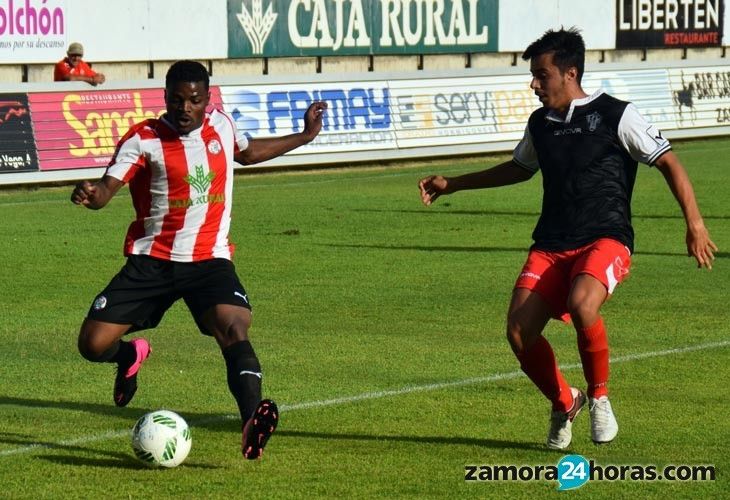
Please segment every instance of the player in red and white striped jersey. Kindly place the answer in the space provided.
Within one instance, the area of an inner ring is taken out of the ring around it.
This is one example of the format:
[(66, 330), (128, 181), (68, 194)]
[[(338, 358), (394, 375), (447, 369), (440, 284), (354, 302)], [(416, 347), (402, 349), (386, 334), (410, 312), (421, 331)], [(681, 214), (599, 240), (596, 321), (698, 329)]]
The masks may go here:
[(139, 368), (152, 351), (146, 339), (137, 337), (130, 341), (121, 340), (125, 334), (157, 326), (165, 312), (176, 301), (183, 298), (201, 332), (216, 338), (226, 363), (228, 386), (237, 402), (242, 419), (242, 453), (248, 459), (259, 458), (278, 421), (278, 411), (273, 401), (261, 399), (261, 368), (247, 335), (251, 320), (251, 305), (232, 263), (233, 246), (229, 241), (234, 163), (251, 164), (271, 159), (312, 141), (321, 129), (326, 102), (313, 102), (304, 114), (304, 131), (277, 138), (248, 139), (238, 131), (230, 116), (218, 110), (206, 112), (210, 98), (208, 73), (201, 64), (191, 61), (178, 61), (167, 71), (165, 92), (166, 112), (160, 119), (149, 119), (132, 126), (120, 141), (104, 176), (97, 182), (84, 181), (77, 184), (71, 196), (72, 202), (93, 209), (103, 208), (125, 183), (129, 185), (136, 217), (129, 227), (123, 248), (128, 262), (95, 299), (81, 327), (78, 342), (79, 351), (89, 361), (118, 363), (113, 395), (116, 406), (126, 406), (136, 393)]

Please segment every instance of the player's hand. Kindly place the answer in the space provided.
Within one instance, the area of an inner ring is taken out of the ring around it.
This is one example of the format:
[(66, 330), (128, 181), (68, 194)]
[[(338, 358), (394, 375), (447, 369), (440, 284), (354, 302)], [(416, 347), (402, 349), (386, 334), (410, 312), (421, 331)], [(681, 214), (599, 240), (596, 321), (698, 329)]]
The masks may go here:
[(419, 188), (422, 202), (426, 205), (430, 205), (440, 196), (444, 194), (448, 194), (452, 192), (449, 188), (449, 182), (447, 178), (442, 176), (430, 176), (419, 181)]
[(90, 199), (95, 195), (97, 188), (95, 185), (90, 182), (85, 180), (77, 183), (71, 195), (71, 200), (74, 204), (88, 206), (90, 203)]
[(705, 267), (712, 270), (712, 264), (715, 258), (714, 253), (718, 251), (718, 248), (710, 238), (707, 230), (703, 224), (699, 226), (687, 228), (686, 240), (688, 255), (695, 258), (699, 268)]
[(309, 106), (304, 116), (304, 130), (302, 133), (307, 142), (311, 142), (319, 133), (322, 127), (322, 119), (324, 111), (326, 110), (328, 106), (326, 102), (322, 101), (316, 101)]

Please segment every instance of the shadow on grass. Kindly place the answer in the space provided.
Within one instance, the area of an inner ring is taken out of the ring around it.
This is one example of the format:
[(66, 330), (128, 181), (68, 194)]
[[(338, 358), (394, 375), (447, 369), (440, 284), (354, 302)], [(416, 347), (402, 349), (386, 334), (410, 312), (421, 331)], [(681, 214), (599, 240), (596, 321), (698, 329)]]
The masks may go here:
[(53, 455), (38, 455), (39, 458), (59, 463), (65, 463), (72, 464), (77, 461), (85, 461), (84, 465), (89, 465), (112, 466), (119, 468), (145, 468), (144, 464), (138, 463), (131, 453), (131, 447), (129, 454), (89, 448), (70, 443), (61, 443), (49, 442), (27, 439), (20, 439), (2, 438), (2, 442), (6, 444), (20, 445), (28, 448), (48, 450), (55, 450), (72, 453), (91, 453), (106, 457), (105, 459), (95, 458), (83, 459), (77, 456)]
[[(132, 454), (128, 455), (119, 453), (116, 458), (103, 459), (74, 456), (56, 455), (40, 455), (36, 458), (61, 465), (85, 467), (100, 467), (108, 469), (143, 470), (148, 470), (154, 472), (165, 469), (149, 467), (133, 458)], [(222, 467), (209, 464), (186, 462), (179, 467), (193, 469), (218, 469)], [(95, 452), (98, 450), (86, 450)]]
[(290, 430), (276, 431), (276, 436), (286, 436), (290, 437), (335, 440), (378, 441), (408, 442), (447, 445), (466, 445), (500, 449), (517, 449), (546, 451), (545, 446), (539, 443), (477, 438), (461, 437), (419, 436), (385, 435), (344, 433), (346, 434)]
[[(503, 247), (495, 246), (491, 247), (479, 246), (431, 246), (409, 245), (386, 245), (364, 244), (346, 244), (332, 243), (319, 245), (334, 248), (371, 249), (382, 250), (409, 251), (438, 252), (459, 252), (482, 253), (511, 252), (516, 252), (524, 254), (526, 256), (528, 252), (528, 247), (519, 248), (511, 247)], [(641, 256), (680, 257), (685, 257), (689, 258), (685, 252), (659, 252), (643, 251), (639, 250), (635, 255)], [(726, 252), (716, 252), (714, 254), (716, 259), (727, 258), (730, 254)]]
[[(94, 403), (71, 401), (52, 401), (37, 399), (0, 396), (0, 406), (11, 405), (32, 408), (40, 408), (66, 410), (96, 414), (106, 417), (127, 418), (130, 422), (130, 430), (133, 423), (144, 414), (162, 408), (116, 407), (111, 404), (107, 405)], [(197, 413), (171, 409), (178, 412), (192, 425), (212, 430), (229, 432), (233, 429), (240, 433), (240, 420), (238, 416), (210, 413)], [(38, 442), (25, 441), (13, 438), (15, 434), (5, 433), (0, 433), (0, 443), (34, 445)], [(45, 444), (37, 443), (41, 446)]]
[[(448, 205), (439, 206), (437, 201), (433, 208), (424, 207), (420, 209), (381, 209), (371, 208), (353, 209), (354, 212), (393, 213), (407, 214), (432, 215), (464, 215), (487, 216), (522, 216), (538, 218), (541, 213), (534, 211), (515, 211), (493, 210), (465, 210), (461, 209), (451, 210)], [(684, 220), (683, 214), (679, 213), (677, 214), (632, 214), (632, 220), (644, 219), (649, 220)], [(703, 215), (703, 219), (708, 220), (726, 220), (730, 219), (730, 215)]]
[(518, 252), (527, 255), (528, 247), (521, 248), (505, 247), (491, 247), (477, 246), (473, 247), (467, 246), (430, 246), (408, 245), (384, 245), (362, 244), (341, 244), (333, 243), (321, 245), (326, 247), (339, 248), (368, 249), (389, 250), (410, 250), (430, 252), (465, 252), (482, 253), (505, 252)]
[[(55, 455), (47, 454), (37, 455), (36, 458), (57, 464), (90, 467), (100, 467), (133, 470), (148, 468), (145, 465), (138, 461), (132, 456), (130, 448), (130, 454), (118, 453), (112, 453), (95, 449), (87, 449), (80, 447), (72, 446), (68, 451), (76, 452), (81, 451), (84, 453), (92, 453), (108, 457), (108, 458), (81, 457), (72, 455)], [(59, 445), (54, 445), (53, 449), (66, 449), (67, 447)]]
[(439, 206), (437, 201), (437, 205), (431, 208), (425, 207), (418, 209), (382, 209), (370, 208), (352, 209), (353, 212), (391, 213), (408, 214), (416, 214), (429, 216), (434, 215), (453, 215), (500, 216), (523, 216), (537, 219), (541, 214), (539, 212), (531, 211), (513, 211), (491, 210), (469, 210), (457, 209), (453, 210), (446, 206)]

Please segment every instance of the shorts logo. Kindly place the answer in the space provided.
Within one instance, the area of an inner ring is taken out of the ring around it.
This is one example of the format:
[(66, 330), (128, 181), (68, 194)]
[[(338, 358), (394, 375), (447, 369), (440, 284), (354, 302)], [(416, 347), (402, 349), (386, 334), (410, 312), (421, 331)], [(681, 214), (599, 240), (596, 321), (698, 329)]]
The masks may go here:
[(241, 293), (235, 290), (234, 295), (240, 297), (246, 304), (250, 304), (249, 303), (247, 295)]
[(537, 280), (540, 280), (542, 276), (531, 272), (523, 272), (520, 274), (520, 278), (529, 278)]
[(101, 295), (95, 299), (95, 300), (92, 307), (96, 311), (101, 310), (105, 308), (107, 304), (107, 300), (105, 296)]
[(221, 145), (219, 141), (215, 139), (213, 139), (208, 143), (207, 148), (210, 153), (215, 155), (216, 154), (220, 153), (222, 149)]
[(616, 274), (616, 277), (619, 278), (630, 273), (628, 269), (624, 264), (622, 258), (617, 256), (614, 261), (614, 270)]

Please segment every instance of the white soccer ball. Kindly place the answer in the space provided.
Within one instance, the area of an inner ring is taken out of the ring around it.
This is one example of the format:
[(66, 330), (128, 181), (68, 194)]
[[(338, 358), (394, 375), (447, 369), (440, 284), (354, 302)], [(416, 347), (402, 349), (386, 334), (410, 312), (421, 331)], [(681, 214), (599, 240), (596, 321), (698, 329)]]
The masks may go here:
[(166, 410), (158, 410), (146, 414), (139, 419), (132, 430), (132, 447), (137, 458), (146, 464), (153, 467), (174, 467), (181, 464), (186, 458), (191, 448), (192, 443), (190, 430), (185, 420), (176, 413)]

